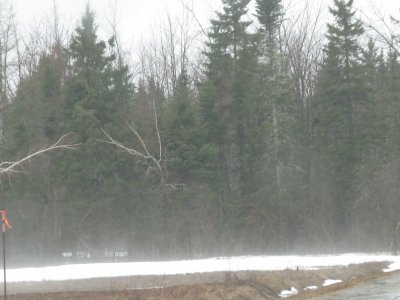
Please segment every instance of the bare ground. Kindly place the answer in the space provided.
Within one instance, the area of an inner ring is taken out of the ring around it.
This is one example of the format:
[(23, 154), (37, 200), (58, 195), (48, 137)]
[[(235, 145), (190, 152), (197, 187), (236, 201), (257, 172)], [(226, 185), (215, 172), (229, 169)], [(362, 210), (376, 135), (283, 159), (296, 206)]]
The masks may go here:
[[(330, 268), (312, 271), (296, 270), (291, 270), (267, 272), (255, 272), (251, 271), (228, 273), (220, 272), (204, 274), (195, 274), (168, 276), (143, 276), (52, 282), (30, 283), (16, 283), (8, 285), (8, 299), (33, 299), (37, 300), (60, 299), (105, 299), (109, 300), (122, 299), (149, 299), (153, 300), (194, 299), (205, 299), (209, 300), (220, 299), (247, 299), (251, 300), (266, 299), (281, 299), (278, 295), (282, 290), (287, 290), (293, 287), (300, 291), (299, 295), (289, 298), (295, 300), (309, 299), (313, 297), (382, 277), (388, 275), (382, 272), (383, 268), (387, 267), (388, 263), (369, 263), (339, 268)], [(342, 279), (344, 283), (326, 287), (321, 287), (325, 279)], [(304, 287), (315, 285), (319, 287), (318, 291), (305, 292)]]

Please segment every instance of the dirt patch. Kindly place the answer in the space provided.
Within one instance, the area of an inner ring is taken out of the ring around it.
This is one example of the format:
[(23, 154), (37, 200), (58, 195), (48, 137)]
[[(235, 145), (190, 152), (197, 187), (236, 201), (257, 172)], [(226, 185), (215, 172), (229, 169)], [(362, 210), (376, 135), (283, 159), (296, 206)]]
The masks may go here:
[[(283, 290), (288, 290), (293, 287), (300, 291), (299, 295), (289, 298), (294, 300), (309, 299), (316, 296), (352, 286), (387, 275), (381, 271), (387, 267), (389, 263), (369, 263), (358, 265), (351, 265), (347, 267), (322, 269), (309, 271), (301, 270), (291, 270), (268, 272), (255, 272), (251, 271), (228, 273), (223, 272), (217, 273), (168, 276), (142, 276), (119, 278), (96, 279), (59, 282), (26, 283), (10, 284), (8, 299), (20, 300), (25, 299), (61, 299), (102, 299), (106, 300), (125, 299), (152, 299), (163, 300), (186, 299), (205, 299), (209, 300), (220, 299), (247, 299), (251, 300), (266, 299), (280, 299), (278, 294)], [(326, 279), (341, 279), (344, 283), (326, 287), (321, 286)], [(303, 291), (307, 286), (318, 286), (318, 291)]]

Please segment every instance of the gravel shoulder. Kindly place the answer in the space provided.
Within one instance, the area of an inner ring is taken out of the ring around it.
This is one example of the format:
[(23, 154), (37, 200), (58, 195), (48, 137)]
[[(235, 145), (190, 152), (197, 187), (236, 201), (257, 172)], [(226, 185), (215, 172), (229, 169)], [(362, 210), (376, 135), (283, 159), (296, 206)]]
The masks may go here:
[[(347, 267), (321, 269), (308, 271), (302, 270), (292, 270), (265, 272), (255, 272), (251, 271), (227, 273), (223, 272), (166, 276), (139, 276), (115, 278), (104, 278), (83, 280), (13, 283), (8, 284), (8, 299), (132, 299), (158, 299), (162, 300), (183, 299), (282, 299), (279, 295), (283, 290), (290, 290), (294, 288), (300, 293), (289, 298), (298, 300), (307, 299), (382, 277), (391, 275), (382, 271), (390, 263), (367, 263), (358, 265), (351, 265)], [(323, 288), (323, 283), (328, 279), (340, 280), (344, 282)], [(318, 286), (316, 291), (304, 291), (309, 286)]]

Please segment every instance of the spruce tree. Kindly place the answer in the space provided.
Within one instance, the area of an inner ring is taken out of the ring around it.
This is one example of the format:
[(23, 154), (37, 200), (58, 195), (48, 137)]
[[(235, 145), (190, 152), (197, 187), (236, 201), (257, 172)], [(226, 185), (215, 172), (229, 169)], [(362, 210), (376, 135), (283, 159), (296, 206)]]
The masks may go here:
[(324, 58), (318, 84), (318, 107), (317, 111), (319, 148), (327, 160), (327, 169), (330, 176), (331, 195), (335, 206), (334, 221), (336, 225), (336, 232), (341, 238), (345, 236), (344, 232), (349, 229), (354, 212), (351, 208), (357, 196), (357, 168), (363, 156), (363, 151), (368, 150), (368, 140), (362, 128), (367, 125), (367, 113), (371, 108), (360, 66), (360, 58), (361, 50), (358, 41), (364, 31), (360, 20), (356, 18), (352, 0), (334, 0), (334, 6), (329, 9), (334, 18), (334, 23), (328, 24), (327, 43), (324, 49)]
[(269, 235), (275, 236), (277, 241), (286, 232), (293, 232), (296, 236), (298, 229), (293, 219), (287, 220), (287, 212), (294, 210), (300, 211), (297, 207), (302, 198), (301, 187), (295, 184), (299, 171), (292, 167), (302, 165), (303, 161), (298, 160), (299, 142), (302, 133), (298, 130), (300, 122), (296, 123), (300, 116), (297, 109), (287, 66), (287, 57), (282, 48), (282, 43), (280, 31), (284, 17), (283, 1), (279, 0), (256, 0), (256, 16), (260, 24), (259, 31), (260, 40), (259, 47), (261, 67), (258, 74), (260, 82), (258, 106), (259, 108), (257, 114), (262, 122), (262, 130), (258, 140), (263, 144), (260, 162), (259, 177), (264, 179), (262, 187), (262, 195), (264, 203), (260, 202), (258, 211), (264, 211), (262, 215), (276, 209), (280, 212), (269, 217), (273, 222), (275, 230), (270, 231)]
[(258, 0), (256, 3), (256, 15), (260, 24), (259, 33), (261, 41), (260, 46), (260, 59), (262, 66), (259, 74), (261, 86), (260, 91), (259, 108), (260, 120), (264, 119), (263, 122), (264, 136), (259, 139), (264, 141), (265, 149), (265, 170), (271, 170), (264, 173), (264, 177), (268, 178), (272, 183), (269, 193), (277, 195), (282, 186), (282, 170), (285, 158), (281, 155), (285, 152), (284, 148), (285, 142), (288, 138), (287, 134), (290, 130), (288, 129), (290, 117), (287, 110), (292, 106), (290, 93), (288, 89), (289, 83), (283, 67), (284, 61), (279, 45), (279, 31), (284, 14), (282, 0)]
[[(64, 63), (64, 57), (55, 46), (50, 53), (41, 55), (37, 68), (21, 82), (17, 89), (16, 96), (11, 104), (7, 113), (5, 132), (6, 142), (4, 149), (12, 159), (23, 156), (45, 146), (56, 142), (62, 135), (66, 134), (63, 127), (65, 121), (62, 111), (63, 104), (62, 87), (62, 81), (65, 75)], [(47, 248), (47, 253), (33, 253), (40, 256), (43, 262), (54, 262), (61, 254), (61, 241), (59, 235), (61, 225), (59, 205), (61, 186), (56, 180), (57, 166), (57, 161), (63, 158), (63, 153), (47, 153), (30, 164), (30, 172), (36, 176), (22, 176), (12, 184), (19, 188), (12, 188), (8, 193), (8, 197), (29, 201), (33, 207), (38, 206), (42, 208), (30, 225), (42, 234), (43, 238), (42, 244)], [(27, 240), (23, 242), (35, 244), (34, 237), (21, 235)], [(41, 226), (40, 222), (45, 217), (48, 221), (49, 226)]]
[[(238, 189), (239, 183), (236, 179), (238, 174), (232, 168), (236, 169), (239, 165), (238, 159), (238, 155), (234, 153), (230, 149), (232, 145), (238, 146), (238, 136), (244, 125), (243, 115), (248, 105), (244, 103), (237, 85), (243, 77), (241, 77), (246, 70), (240, 67), (244, 67), (240, 61), (251, 57), (245, 53), (252, 50), (253, 36), (247, 32), (249, 25), (252, 23), (243, 19), (247, 13), (247, 6), (250, 0), (224, 0), (223, 12), (217, 13), (217, 18), (211, 21), (212, 26), (209, 35), (208, 49), (205, 54), (208, 60), (207, 64), (206, 81), (202, 83), (201, 96), (201, 106), (204, 120), (209, 136), (211, 142), (218, 146), (220, 154), (220, 171), (227, 176), (225, 184), (228, 189)], [(229, 161), (234, 162), (233, 164), (227, 162)]]
[(207, 58), (206, 71), (206, 80), (202, 82), (200, 93), (200, 105), (204, 127), (207, 131), (211, 147), (218, 149), (218, 163), (215, 172), (215, 180), (209, 184), (217, 190), (221, 224), (221, 228), (227, 231), (226, 239), (237, 227), (245, 230), (246, 212), (251, 203), (247, 203), (251, 170), (252, 148), (254, 136), (250, 137), (250, 132), (254, 132), (252, 122), (255, 117), (251, 114), (255, 109), (254, 96), (257, 90), (257, 79), (255, 75), (257, 71), (257, 35), (248, 32), (251, 21), (246, 19), (248, 8), (249, 0), (224, 0), (222, 12), (217, 13), (217, 17), (211, 21), (211, 28), (208, 36), (209, 40), (205, 54)]
[[(98, 141), (105, 139), (102, 128), (118, 140), (124, 140), (127, 134), (126, 122), (131, 111), (130, 102), (133, 96), (133, 89), (127, 69), (123, 64), (114, 64), (115, 58), (111, 49), (113, 45), (112, 40), (107, 43), (98, 39), (94, 13), (87, 7), (80, 24), (76, 29), (66, 50), (69, 60), (67, 77), (65, 82), (63, 111), (65, 118), (65, 131), (74, 132), (77, 142), (81, 144), (79, 150), (67, 154), (65, 159), (60, 162), (58, 171), (68, 192), (65, 201), (70, 201), (81, 210), (87, 210), (95, 203), (105, 211), (110, 209), (110, 214), (123, 213), (126, 205), (122, 200), (126, 198), (124, 194), (129, 187), (129, 181), (134, 173), (133, 162), (126, 156), (118, 154), (112, 147)], [(111, 210), (110, 201), (122, 201), (119, 210)], [(85, 242), (91, 244), (96, 242), (93, 235), (93, 239)], [(103, 221), (99, 226), (99, 230), (106, 225)]]
[(165, 133), (164, 138), (165, 143), (168, 145), (167, 162), (170, 180), (175, 183), (187, 184), (189, 185), (199, 180), (203, 180), (211, 164), (215, 163), (212, 158), (212, 151), (211, 156), (207, 155), (207, 141), (204, 129), (200, 124), (198, 107), (196, 103), (193, 99), (194, 97), (189, 85), (189, 77), (184, 69), (178, 78), (177, 86), (174, 94), (168, 102), (166, 107), (163, 111), (162, 119)]
[(274, 58), (276, 54), (278, 43), (278, 36), (284, 14), (282, 0), (256, 0), (256, 15), (260, 24), (260, 31), (263, 38), (264, 45), (262, 44), (266, 51), (266, 56), (270, 64), (274, 64)]

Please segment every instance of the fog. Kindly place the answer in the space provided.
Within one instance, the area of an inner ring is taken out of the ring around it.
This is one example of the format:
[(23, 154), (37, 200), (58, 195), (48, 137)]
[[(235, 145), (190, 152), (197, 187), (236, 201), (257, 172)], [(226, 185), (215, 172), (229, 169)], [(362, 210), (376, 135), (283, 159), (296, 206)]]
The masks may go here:
[[(398, 252), (400, 240), (400, 122), (400, 41), (399, 13), (390, 19), (387, 12), (400, 8), (396, 3), (382, 0), (382, 7), (373, 8), (373, 3), (338, 1), (339, 9), (330, 0), (320, 6), (301, 1), (287, 2), (270, 9), (245, 0), (236, 7), (229, 1), (194, 1), (184, 6), (178, 1), (162, 4), (154, 0), (141, 4), (121, 0), (115, 7), (101, 0), (86, 6), (79, 2), (38, 1), (34, 2), (0, 0), (0, 53), (1, 179), (0, 208), (5, 211), (12, 228), (6, 231), (7, 260), (10, 267), (35, 266), (81, 263), (173, 260), (245, 255), (330, 254), (348, 252)], [(350, 28), (342, 27), (344, 20), (350, 24)]]

